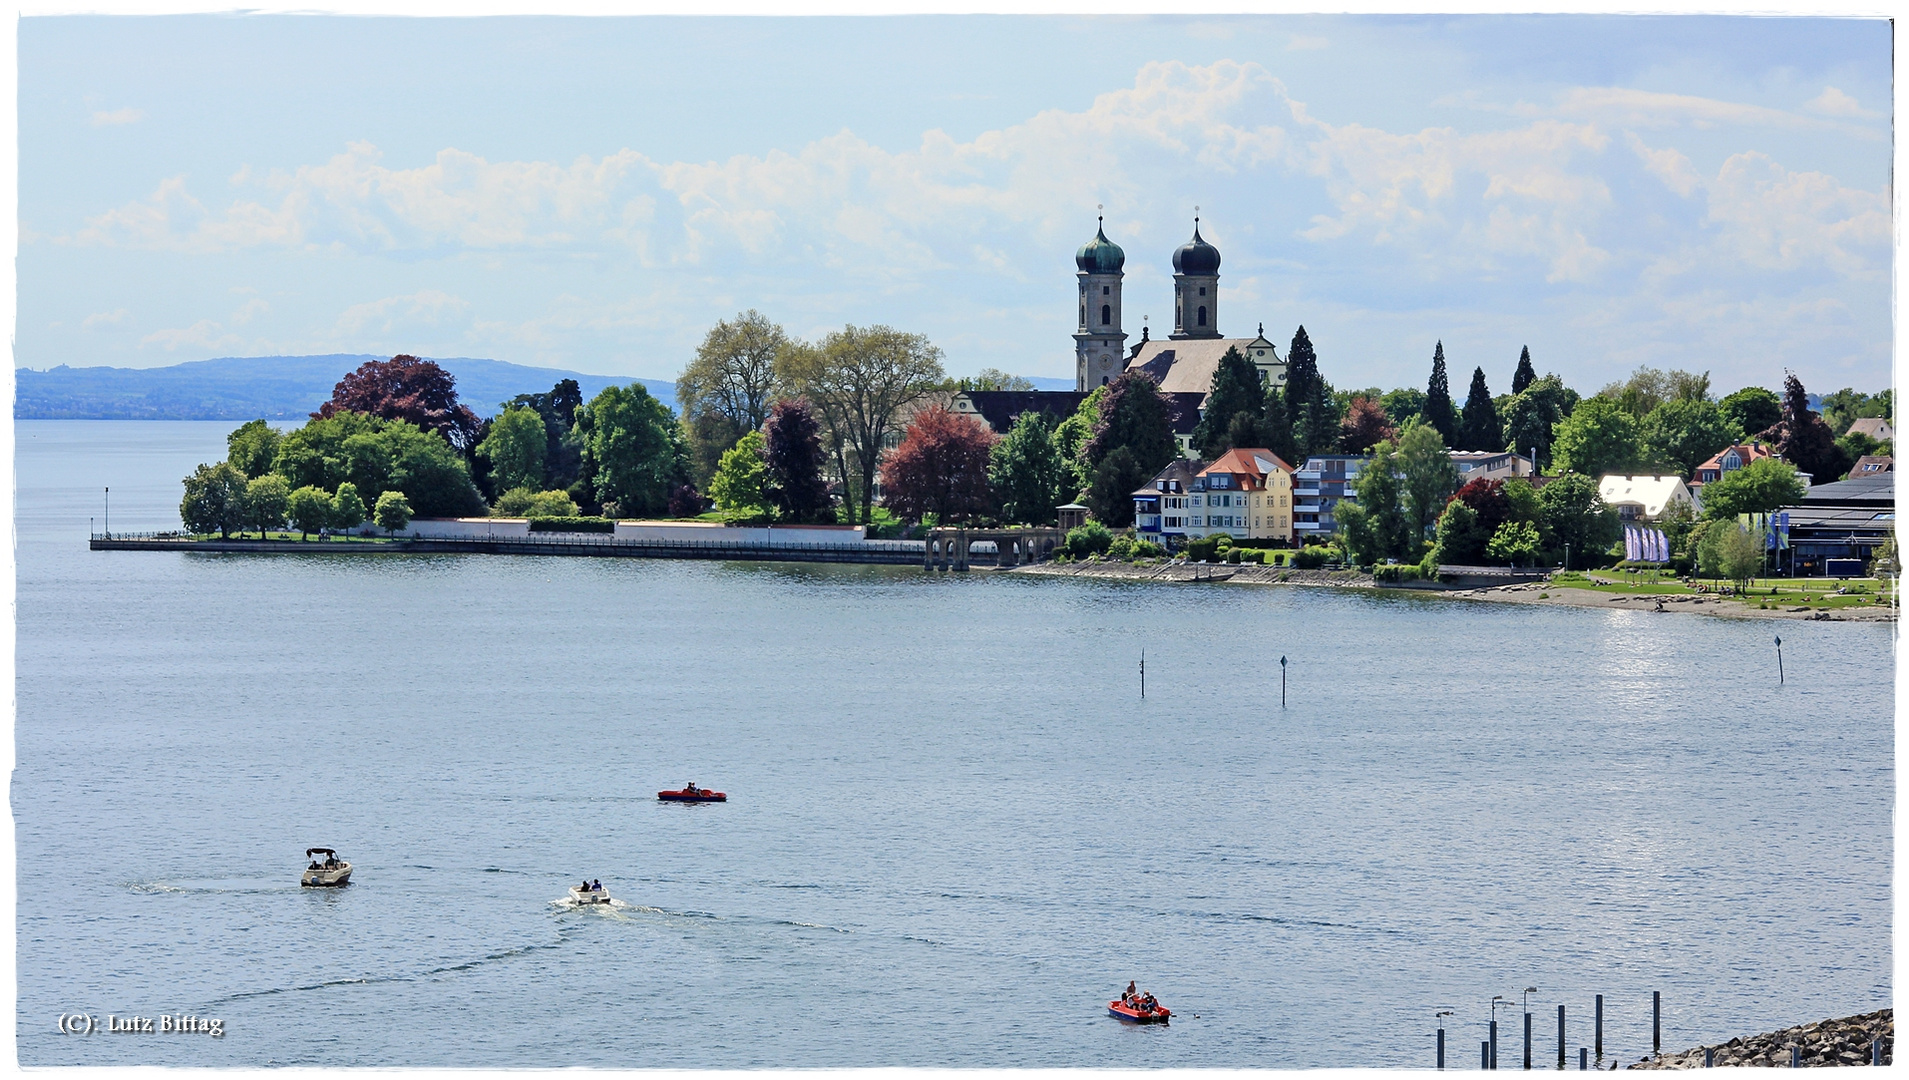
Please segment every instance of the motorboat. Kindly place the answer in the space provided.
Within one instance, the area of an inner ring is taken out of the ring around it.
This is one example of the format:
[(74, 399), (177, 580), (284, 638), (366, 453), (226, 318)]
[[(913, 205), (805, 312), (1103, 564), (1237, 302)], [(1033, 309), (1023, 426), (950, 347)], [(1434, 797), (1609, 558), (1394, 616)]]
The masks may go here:
[(601, 886), (600, 882), (593, 884), (587, 882), (582, 885), (570, 887), (568, 891), (574, 902), (578, 904), (611, 904), (611, 898), (606, 889)]
[(1142, 1024), (1166, 1024), (1170, 1021), (1171, 1010), (1157, 1004), (1150, 1006), (1130, 1004), (1124, 1001), (1116, 999), (1108, 1003), (1108, 1009), (1111, 1016), (1126, 1022)]
[(349, 884), (352, 868), (351, 863), (337, 859), (335, 850), (327, 848), (307, 848), (306, 856), (310, 863), (301, 877), (301, 887), (341, 887)]
[(658, 800), (691, 803), (716, 802), (727, 802), (725, 793), (698, 787), (692, 783), (688, 783), (681, 790), (664, 790), (658, 792)]

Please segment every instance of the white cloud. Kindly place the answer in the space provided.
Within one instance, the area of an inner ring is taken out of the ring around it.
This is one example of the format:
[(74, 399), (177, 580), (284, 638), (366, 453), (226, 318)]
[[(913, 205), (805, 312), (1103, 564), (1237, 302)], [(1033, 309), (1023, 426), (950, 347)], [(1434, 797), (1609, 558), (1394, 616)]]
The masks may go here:
[(1688, 157), (1673, 148), (1656, 149), (1648, 146), (1633, 132), (1627, 132), (1627, 141), (1649, 172), (1658, 177), (1669, 189), (1686, 198), (1696, 192), (1703, 182)]
[(112, 311), (96, 313), (87, 316), (81, 323), (81, 328), (87, 330), (126, 330), (131, 328), (133, 317), (127, 308), (119, 308)]
[(1890, 265), (1890, 208), (1886, 193), (1847, 188), (1822, 172), (1790, 172), (1760, 152), (1743, 152), (1727, 159), (1709, 190), (1709, 220), (1723, 226), (1719, 246), (1730, 256), (1765, 270), (1791, 270), (1821, 266), (1849, 278), (1887, 278)]
[(228, 320), (235, 325), (240, 325), (250, 322), (253, 318), (270, 311), (270, 305), (262, 299), (253, 297), (230, 315)]
[(96, 111), (91, 114), (90, 123), (94, 127), (134, 124), (146, 116), (142, 110), (128, 107), (110, 111)]
[(1805, 107), (1813, 111), (1827, 116), (1871, 118), (1879, 114), (1861, 108), (1856, 99), (1835, 87), (1827, 85), (1821, 94), (1807, 103)]

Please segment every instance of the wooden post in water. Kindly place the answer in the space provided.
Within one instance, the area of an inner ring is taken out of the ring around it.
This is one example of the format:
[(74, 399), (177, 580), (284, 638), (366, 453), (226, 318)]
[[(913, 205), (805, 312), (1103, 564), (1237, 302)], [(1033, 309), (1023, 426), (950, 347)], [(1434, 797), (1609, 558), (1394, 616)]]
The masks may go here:
[(1603, 1022), (1603, 995), (1599, 994), (1595, 996), (1595, 1031), (1594, 1042), (1596, 1058), (1601, 1064), (1603, 1056), (1602, 1050)]
[(1558, 1069), (1563, 1070), (1566, 1066), (1566, 1039), (1565, 1006), (1561, 1003), (1558, 1007)]
[(1489, 1041), (1481, 1041), (1481, 1070), (1489, 1070), (1490, 1066), (1490, 1045)]
[(1140, 695), (1144, 700), (1145, 694), (1145, 668), (1144, 647), (1143, 649), (1139, 664), (1140, 682)]
[(1282, 655), (1280, 661), (1282, 676), (1282, 709), (1286, 708), (1287, 692), (1286, 694), (1287, 679), (1286, 675), (1287, 661), (1286, 657)]
[(1653, 990), (1653, 1030), (1652, 1043), (1654, 1056), (1660, 1054), (1661, 1040), (1661, 1001), (1660, 992)]
[(1490, 1068), (1496, 1071), (1498, 1055), (1498, 1026), (1495, 1018), (1491, 1021), (1489, 1042), (1490, 1050)]
[(1784, 682), (1784, 676), (1781, 649), (1781, 638), (1777, 635), (1775, 642), (1779, 667), (1779, 682), (1782, 686)]
[(1579, 1071), (1588, 1071), (1588, 1049), (1581, 1046), (1579, 1056)]
[(1441, 1026), (1437, 1030), (1436, 1068), (1442, 1072), (1445, 1067), (1445, 1029)]
[(1532, 1066), (1532, 1015), (1527, 1011), (1523, 1013), (1524, 1037), (1524, 1070), (1529, 1071)]

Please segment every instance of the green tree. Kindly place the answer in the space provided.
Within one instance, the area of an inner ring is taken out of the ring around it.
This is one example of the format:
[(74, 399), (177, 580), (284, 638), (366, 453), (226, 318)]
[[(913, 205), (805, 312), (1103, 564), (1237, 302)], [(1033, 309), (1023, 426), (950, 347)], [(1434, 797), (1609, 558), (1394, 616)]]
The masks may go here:
[(1508, 562), (1514, 566), (1524, 565), (1534, 560), (1540, 551), (1540, 533), (1531, 523), (1508, 521), (1500, 526), (1486, 545), (1486, 554), (1494, 559)]
[(552, 488), (564, 488), (578, 482), (581, 453), (581, 441), (573, 437), (575, 413), (583, 404), (579, 385), (574, 379), (564, 379), (557, 382), (549, 392), (538, 394), (519, 394), (503, 405), (504, 410), (520, 406), (534, 409), (545, 424), (546, 446), (543, 483)]
[(1481, 366), (1476, 367), (1470, 385), (1467, 400), (1463, 408), (1459, 436), (1462, 449), (1477, 451), (1500, 451), (1505, 443), (1505, 433)]
[(764, 458), (767, 471), (766, 492), (782, 520), (803, 523), (833, 518), (828, 487), (823, 475), (828, 460), (822, 444), (820, 420), (803, 398), (783, 398), (774, 403), (763, 429), (765, 444)]
[(291, 489), (283, 477), (269, 473), (252, 479), (245, 485), (244, 502), (246, 523), (258, 531), (262, 540), (267, 529), (281, 525), (286, 519), (289, 497)]
[(1709, 373), (1695, 374), (1679, 370), (1665, 371), (1641, 365), (1626, 381), (1607, 384), (1597, 396), (1614, 402), (1634, 419), (1639, 421), (1664, 402), (1676, 400), (1691, 401), (1708, 401)]
[(228, 435), (228, 462), (249, 478), (261, 477), (270, 472), (282, 435), (265, 421), (261, 419), (246, 423)]
[(1573, 566), (1587, 566), (1620, 536), (1622, 527), (1617, 515), (1602, 500), (1597, 479), (1583, 474), (1569, 473), (1552, 480), (1536, 492), (1543, 511), (1543, 524), (1554, 544), (1552, 551), (1562, 553), (1568, 544)]
[(1395, 426), (1402, 426), (1414, 420), (1423, 418), (1427, 396), (1426, 391), (1410, 387), (1392, 389), (1383, 395), (1381, 402), (1387, 415)]
[[(1403, 505), (1398, 449), (1397, 443), (1386, 439), (1373, 447), (1371, 456), (1352, 483), (1357, 507), (1353, 528), (1368, 530), (1353, 538), (1361, 558), (1373, 561), (1387, 557), (1416, 559), (1418, 546), (1410, 533), (1411, 524)], [(1333, 509), (1335, 527), (1347, 503), (1341, 500)], [(1417, 423), (1411, 429), (1425, 426)]]
[(1511, 389), (1513, 395), (1522, 394), (1537, 378), (1531, 359), (1528, 346), (1522, 348), (1520, 359), (1512, 380)]
[(533, 408), (518, 406), (507, 409), (491, 422), (489, 433), (477, 447), (476, 453), (490, 462), (494, 486), (499, 492), (520, 487), (529, 487), (541, 490), (546, 479), (547, 435), (543, 418)]
[(1725, 473), (1720, 479), (1705, 484), (1702, 491), (1703, 515), (1706, 519), (1734, 521), (1740, 513), (1767, 513), (1798, 504), (1808, 489), (1796, 468), (1779, 459), (1761, 458), (1742, 468)]
[(980, 369), (974, 376), (960, 380), (960, 385), (963, 390), (974, 391), (1010, 391), (1021, 392), (1032, 391), (1036, 388), (1032, 381), (1024, 377), (1011, 375), (994, 367)]
[(1243, 414), (1249, 416), (1249, 431), (1255, 432), (1264, 409), (1264, 391), (1261, 385), (1258, 368), (1235, 347), (1229, 347), (1215, 368), (1201, 418), (1192, 435), (1193, 446), (1206, 458), (1216, 458), (1236, 444), (1228, 440), (1236, 416)]
[(672, 488), (688, 478), (687, 453), (673, 415), (638, 382), (624, 387), (605, 387), (578, 416), (584, 429), (585, 453), (593, 471), (596, 496), (610, 516), (649, 516), (664, 512)]
[(1297, 329), (1288, 354), (1287, 380), (1282, 393), (1295, 444), (1296, 457), (1303, 458), (1314, 454), (1330, 452), (1337, 439), (1340, 416), (1333, 403), (1331, 388), (1319, 373), (1314, 347), (1303, 325)]
[(777, 366), (782, 353), (794, 344), (783, 329), (753, 309), (713, 326), (677, 381), (676, 400), (681, 412), (697, 483), (707, 483), (721, 456), (743, 433), (761, 428), (782, 385)]
[(1510, 399), (1504, 413), (1506, 448), (1517, 453), (1535, 455), (1534, 463), (1541, 470), (1549, 468), (1552, 461), (1552, 449), (1556, 427), (1568, 413), (1567, 405), (1576, 403), (1568, 397), (1570, 393), (1554, 373), (1536, 380)]
[(293, 524), (301, 531), (301, 539), (309, 539), (311, 533), (323, 531), (331, 521), (332, 499), (323, 489), (312, 484), (293, 490), (288, 499), (288, 511)]
[(180, 510), (182, 520), (187, 530), (193, 533), (209, 533), (215, 530), (225, 539), (230, 531), (242, 529), (248, 521), (246, 501), (247, 480), (243, 473), (228, 462), (222, 462), (215, 465), (202, 464), (183, 480), (185, 491)]
[(1706, 576), (1721, 577), (1745, 585), (1763, 569), (1766, 546), (1763, 537), (1732, 522), (1714, 522), (1705, 531), (1698, 545), (1697, 562), (1700, 573)]
[(1077, 501), (1092, 478), (1081, 452), (1101, 420), (1100, 407), (1109, 387), (1101, 386), (1093, 389), (1070, 416), (1061, 421), (1054, 430), (1054, 444), (1063, 470), (1055, 506)]
[(1297, 468), (1303, 466), (1304, 460), (1300, 455), (1282, 390), (1274, 385), (1266, 391), (1261, 419), (1258, 444), (1270, 450), (1283, 461)]
[(1002, 521), (1032, 525), (1052, 525), (1056, 520), (1057, 495), (1063, 486), (1063, 467), (1044, 415), (1029, 410), (1018, 415), (1009, 433), (996, 444), (991, 452), (989, 478)]
[(1750, 386), (1742, 389), (1722, 399), (1719, 406), (1728, 418), (1735, 422), (1748, 438), (1758, 437), (1782, 420), (1782, 401), (1776, 394), (1763, 387)]
[(354, 529), (366, 519), (367, 508), (355, 485), (348, 481), (340, 484), (332, 499), (330, 523), (334, 527), (345, 530)]
[(717, 470), (707, 490), (726, 520), (743, 521), (758, 521), (770, 519), (775, 510), (767, 495), (768, 474), (764, 456), (766, 441), (760, 431), (750, 431), (722, 456)]
[(1143, 486), (1157, 474), (1158, 469), (1143, 468), (1130, 446), (1116, 446), (1102, 458), (1094, 470), (1088, 493), (1087, 504), (1095, 519), (1113, 528), (1124, 528), (1132, 525), (1134, 517), (1133, 492)]
[(1636, 420), (1613, 399), (1598, 397), (1583, 402), (1557, 426), (1553, 446), (1556, 466), (1563, 470), (1579, 472), (1595, 479), (1608, 474), (1633, 474), (1642, 456)]
[(1698, 465), (1725, 448), (1741, 440), (1743, 432), (1718, 405), (1707, 400), (1671, 399), (1660, 404), (1647, 415), (1638, 429), (1644, 456), (1661, 468), (1668, 468), (1682, 478), (1694, 477)]
[(555, 490), (539, 492), (527, 486), (509, 490), (499, 496), (490, 516), (500, 518), (542, 518), (579, 516), (580, 510), (568, 492)]
[(1333, 513), (1336, 540), (1344, 551), (1349, 562), (1360, 565), (1369, 565), (1383, 557), (1384, 547), (1377, 534), (1370, 516), (1356, 499), (1343, 499), (1334, 506)]
[(1409, 529), (1408, 548), (1401, 561), (1418, 561), (1420, 546), (1447, 500), (1459, 486), (1457, 471), (1438, 432), (1428, 424), (1417, 423), (1402, 431), (1398, 444), (1397, 465), (1400, 475), (1402, 501)]
[(411, 507), (402, 493), (397, 491), (386, 491), (378, 497), (374, 511), (374, 520), (379, 527), (391, 532), (395, 532), (405, 527), (411, 519)]
[(1457, 420), (1450, 392), (1446, 361), (1441, 340), (1436, 343), (1432, 369), (1425, 398), (1421, 411), (1423, 419), (1435, 429), (1448, 446), (1453, 445), (1457, 427)]
[(1433, 562), (1437, 565), (1469, 564), (1475, 556), (1473, 535), (1477, 528), (1477, 513), (1462, 500), (1454, 499), (1445, 506), (1436, 523), (1433, 551)]
[[(1178, 443), (1173, 434), (1166, 404), (1152, 380), (1138, 370), (1130, 370), (1115, 378), (1101, 402), (1099, 423), (1080, 451), (1095, 485), (1100, 484), (1100, 464), (1113, 450), (1124, 447), (1129, 450), (1137, 467), (1145, 473), (1140, 482), (1150, 479), (1178, 455)], [(1130, 493), (1138, 485), (1126, 489)]]
[(850, 326), (827, 336), (817, 347), (790, 345), (777, 358), (778, 377), (808, 399), (822, 417), (845, 482), (845, 502), (850, 502), (856, 519), (864, 524), (870, 521), (872, 492), (888, 437), (901, 431), (908, 409), (943, 381), (942, 352), (925, 337), (880, 326), (861, 328)]
[(361, 498), (373, 501), (386, 490), (399, 489), (418, 514), (430, 517), (470, 516), (486, 512), (485, 502), (472, 481), (467, 461), (444, 440), (404, 420), (388, 420), (359, 413), (340, 411), (284, 435), (272, 467), (294, 487), (313, 486), (330, 492), (347, 479), (357, 487)]

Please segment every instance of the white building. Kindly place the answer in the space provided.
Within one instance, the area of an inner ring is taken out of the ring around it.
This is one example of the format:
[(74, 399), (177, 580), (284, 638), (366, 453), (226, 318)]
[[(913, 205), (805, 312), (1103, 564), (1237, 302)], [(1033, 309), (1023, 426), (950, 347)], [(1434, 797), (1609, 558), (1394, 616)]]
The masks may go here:
[(1599, 493), (1605, 504), (1616, 509), (1624, 521), (1655, 522), (1674, 502), (1693, 504), (1692, 494), (1681, 478), (1676, 476), (1637, 476), (1610, 474), (1599, 478)]

